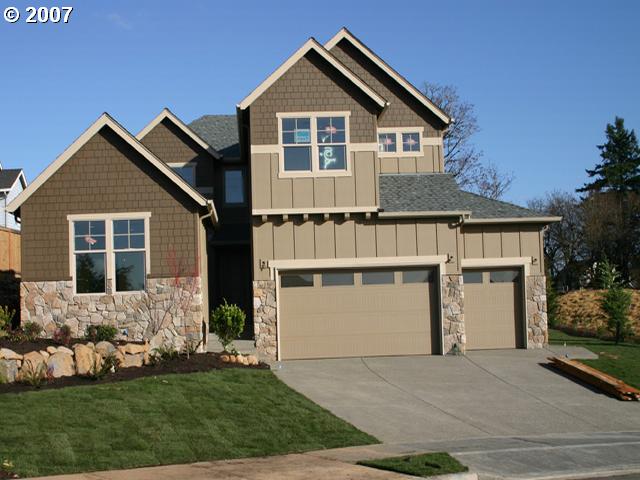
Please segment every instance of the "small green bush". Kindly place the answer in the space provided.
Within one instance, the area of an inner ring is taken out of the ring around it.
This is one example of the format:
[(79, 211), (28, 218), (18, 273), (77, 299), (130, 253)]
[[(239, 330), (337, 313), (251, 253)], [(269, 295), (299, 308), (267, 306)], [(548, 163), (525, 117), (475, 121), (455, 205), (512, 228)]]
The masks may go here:
[(94, 359), (91, 369), (87, 375), (90, 379), (95, 380), (100, 380), (110, 373), (115, 373), (120, 366), (120, 362), (114, 353), (111, 353), (103, 359), (101, 365), (97, 355)]
[(95, 342), (105, 341), (112, 342), (115, 338), (119, 330), (115, 327), (107, 325), (96, 325), (98, 326), (91, 325), (86, 328), (85, 333), (85, 337), (88, 341)]
[(33, 342), (39, 337), (43, 330), (42, 326), (34, 322), (27, 322), (23, 324), (22, 329), (26, 341)]
[(245, 314), (236, 304), (229, 304), (224, 299), (224, 303), (220, 305), (212, 312), (210, 322), (210, 330), (217, 335), (225, 351), (227, 351), (233, 340), (237, 339), (243, 331), (246, 318)]
[(67, 325), (63, 325), (55, 329), (53, 336), (53, 341), (58, 344), (63, 345), (68, 347), (71, 343), (71, 328)]
[(12, 326), (12, 321), (15, 315), (15, 310), (11, 309), (7, 306), (0, 306), (0, 338), (7, 336)]
[(632, 333), (631, 323), (629, 316), (632, 296), (630, 291), (626, 290), (619, 284), (616, 283), (604, 293), (602, 300), (602, 308), (608, 314), (607, 325), (609, 330), (613, 335), (617, 345)]
[(27, 361), (23, 366), (20, 372), (20, 382), (31, 386), (35, 388), (39, 388), (49, 380), (48, 372), (46, 364), (41, 363), (36, 367), (31, 361)]
[(159, 363), (165, 361), (173, 360), (179, 357), (179, 353), (177, 349), (171, 344), (162, 345), (154, 349), (151, 356), (154, 363)]
[(558, 295), (556, 290), (552, 279), (550, 275), (547, 275), (546, 282), (547, 313), (548, 317), (548, 323), (550, 328), (555, 328), (558, 323), (557, 319), (558, 301)]

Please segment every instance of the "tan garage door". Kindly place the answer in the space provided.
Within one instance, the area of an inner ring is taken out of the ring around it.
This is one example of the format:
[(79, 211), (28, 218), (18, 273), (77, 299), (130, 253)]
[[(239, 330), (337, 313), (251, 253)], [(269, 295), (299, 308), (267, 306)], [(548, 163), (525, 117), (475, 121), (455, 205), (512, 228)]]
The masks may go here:
[(368, 270), (352, 271), (340, 270), (316, 272), (288, 272), (280, 275), (279, 303), (280, 307), (280, 346), (282, 359), (292, 359), (395, 355), (428, 354), (438, 349), (437, 317), (431, 313), (435, 302), (433, 269), (412, 269), (408, 270)]
[(519, 348), (523, 346), (521, 272), (517, 269), (494, 269), (490, 270), (463, 270), (465, 321), (465, 331), (467, 342), (467, 349), (494, 349)]

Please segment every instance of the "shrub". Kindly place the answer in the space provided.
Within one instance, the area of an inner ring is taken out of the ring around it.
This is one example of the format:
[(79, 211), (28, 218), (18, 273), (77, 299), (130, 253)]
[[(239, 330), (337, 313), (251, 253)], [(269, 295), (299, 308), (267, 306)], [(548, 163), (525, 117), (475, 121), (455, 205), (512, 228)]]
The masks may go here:
[(179, 357), (179, 353), (173, 345), (169, 344), (167, 345), (162, 345), (158, 347), (153, 350), (152, 355), (153, 361), (157, 363), (163, 361), (167, 361), (175, 359)]
[(235, 304), (229, 304), (224, 299), (224, 303), (218, 306), (211, 314), (210, 326), (210, 330), (217, 335), (226, 352), (233, 341), (240, 336), (244, 328), (246, 316), (244, 312)]
[(597, 264), (596, 271), (596, 284), (597, 288), (604, 289), (610, 289), (619, 284), (620, 276), (614, 264), (611, 263), (608, 258), (605, 257), (602, 261)]
[(107, 325), (101, 325), (93, 326), (87, 326), (85, 333), (85, 337), (88, 341), (95, 342), (105, 341), (112, 342), (115, 338), (119, 330), (115, 327)]
[(196, 353), (198, 349), (202, 342), (202, 340), (198, 340), (197, 338), (193, 338), (189, 337), (185, 342), (183, 349), (183, 352), (186, 356), (188, 358), (192, 355)]
[(558, 323), (557, 321), (558, 301), (558, 295), (553, 282), (550, 275), (548, 275), (546, 281), (546, 291), (547, 305), (548, 323), (550, 328), (555, 328)]
[(99, 380), (105, 377), (109, 373), (113, 373), (120, 367), (120, 363), (115, 354), (111, 353), (104, 358), (100, 366), (100, 360), (97, 355), (94, 357), (94, 361), (90, 370), (87, 376), (93, 380)]
[(34, 322), (26, 322), (22, 328), (23, 333), (26, 340), (32, 342), (38, 338), (42, 332), (42, 326)]
[(631, 306), (631, 292), (626, 290), (620, 285), (616, 283), (604, 293), (602, 300), (602, 308), (608, 314), (607, 325), (608, 329), (614, 336), (617, 345), (632, 333), (629, 315)]
[(12, 327), (12, 322), (15, 315), (15, 310), (11, 309), (7, 306), (0, 306), (0, 338), (7, 336), (10, 331)]
[(53, 336), (53, 341), (58, 344), (66, 346), (69, 346), (71, 342), (71, 328), (67, 325), (63, 325), (55, 329)]
[(50, 376), (45, 363), (41, 363), (36, 367), (31, 361), (27, 361), (23, 366), (20, 372), (20, 382), (24, 383), (36, 388), (40, 388), (41, 385), (49, 380)]

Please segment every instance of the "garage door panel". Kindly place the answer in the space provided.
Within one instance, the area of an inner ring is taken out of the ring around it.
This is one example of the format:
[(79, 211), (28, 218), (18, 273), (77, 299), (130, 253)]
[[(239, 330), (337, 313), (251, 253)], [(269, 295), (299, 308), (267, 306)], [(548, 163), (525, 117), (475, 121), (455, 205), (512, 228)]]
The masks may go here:
[(347, 286), (321, 286), (321, 273), (315, 272), (316, 283), (314, 287), (280, 288), (280, 346), (282, 359), (390, 355), (429, 354), (438, 343), (432, 337), (437, 328), (433, 328), (432, 297), (434, 289), (431, 283), (401, 284), (402, 275), (395, 274), (395, 284), (375, 285), (362, 285), (357, 272), (355, 284)]

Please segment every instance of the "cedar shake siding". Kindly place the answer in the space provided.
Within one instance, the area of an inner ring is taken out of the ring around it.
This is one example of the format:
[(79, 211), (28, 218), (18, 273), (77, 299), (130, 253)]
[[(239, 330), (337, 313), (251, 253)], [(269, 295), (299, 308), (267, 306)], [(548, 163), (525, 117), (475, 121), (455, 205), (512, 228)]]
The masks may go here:
[(369, 98), (339, 73), (315, 52), (311, 50), (285, 73), (258, 98), (250, 106), (250, 136), (252, 145), (278, 145), (278, 123), (275, 113), (284, 112), (350, 111), (350, 142), (355, 143), (367, 143), (376, 142), (376, 116), (377, 108)]
[(70, 280), (69, 263), (69, 224), (66, 215), (75, 214), (134, 212), (151, 212), (150, 225), (150, 246), (151, 264), (147, 272), (148, 277), (156, 278), (171, 277), (173, 273), (168, 257), (174, 252), (190, 269), (197, 264), (199, 216), (197, 207), (192, 200), (165, 176), (159, 172), (108, 127), (104, 127), (82, 147), (21, 206), (22, 229), (22, 246), (25, 252), (22, 263), (22, 280), (28, 282)]
[(208, 187), (213, 185), (213, 157), (172, 122), (165, 118), (143, 137), (140, 141), (159, 158), (167, 163), (181, 163), (192, 162), (196, 164), (196, 187)]
[(347, 40), (342, 40), (329, 51), (333, 55), (351, 70), (360, 78), (390, 103), (378, 120), (378, 127), (405, 127), (424, 126), (424, 137), (440, 137), (445, 126), (442, 122), (412, 95), (365, 56)]

